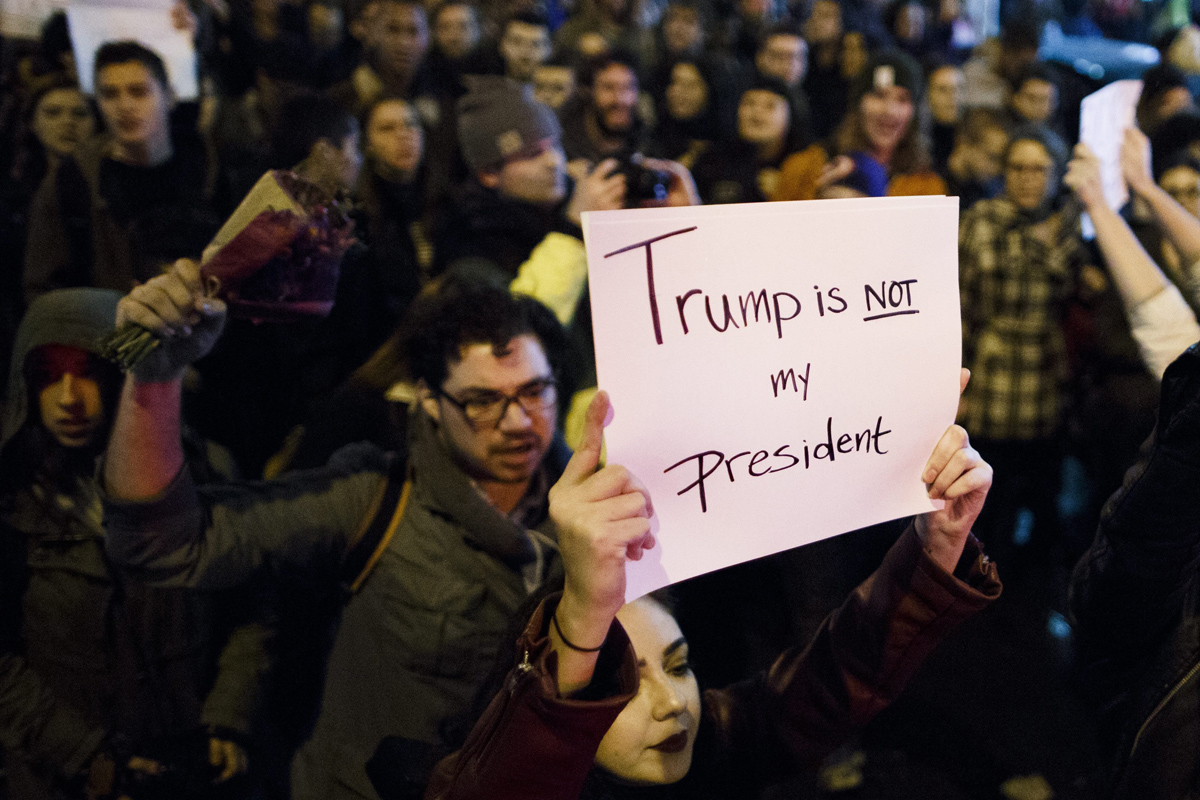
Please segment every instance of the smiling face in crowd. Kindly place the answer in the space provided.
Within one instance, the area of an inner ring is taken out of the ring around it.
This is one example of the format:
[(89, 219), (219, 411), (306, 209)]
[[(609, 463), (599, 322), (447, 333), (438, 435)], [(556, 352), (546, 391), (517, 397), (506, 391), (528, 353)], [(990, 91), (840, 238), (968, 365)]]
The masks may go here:
[(536, 68), (533, 75), (533, 89), (535, 98), (556, 111), (571, 97), (575, 89), (575, 81), (574, 72), (570, 67), (557, 65), (543, 64)]
[(628, 66), (614, 62), (598, 72), (594, 78), (593, 91), (593, 105), (598, 125), (605, 133), (620, 134), (628, 131), (634, 126), (636, 105), (638, 94), (638, 82), (635, 74)]
[(859, 106), (863, 130), (876, 155), (883, 155), (887, 160), (907, 133), (914, 118), (915, 109), (911, 94), (908, 89), (898, 86), (891, 86), (886, 88), (876, 89), (863, 95)]
[(689, 660), (689, 646), (672, 614), (653, 598), (644, 597), (621, 608), (617, 616), (629, 637), (638, 660), (639, 682), (637, 694), (621, 712), (602, 740), (596, 755), (596, 764), (622, 781), (642, 785), (669, 784), (681, 780), (690, 769), (701, 709), (700, 691)]

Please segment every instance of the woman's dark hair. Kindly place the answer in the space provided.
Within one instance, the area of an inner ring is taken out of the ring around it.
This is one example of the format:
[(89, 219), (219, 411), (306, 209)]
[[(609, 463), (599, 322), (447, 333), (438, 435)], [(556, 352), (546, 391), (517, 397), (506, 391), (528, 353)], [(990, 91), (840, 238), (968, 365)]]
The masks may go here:
[[(54, 72), (36, 79), (22, 109), (20, 121), (21, 127), (17, 137), (17, 146), (10, 173), (13, 187), (17, 187), (20, 192), (31, 195), (46, 174), (48, 160), (45, 150), (33, 129), (33, 121), (41, 101), (52, 92), (62, 90), (80, 91), (77, 80), (62, 72)], [(86, 99), (94, 119), (98, 116), (91, 100)]]
[[(929, 147), (919, 123), (919, 118), (914, 108), (913, 117), (906, 132), (897, 145), (889, 166), (889, 173), (894, 174), (911, 174), (929, 169), (932, 163)], [(833, 134), (833, 139), (837, 153), (848, 154), (854, 151), (871, 152), (871, 145), (862, 124), (860, 107), (856, 104), (848, 109), (844, 118)]]
[(1153, 169), (1153, 176), (1156, 183), (1160, 182), (1163, 176), (1168, 172), (1177, 168), (1187, 168), (1200, 175), (1200, 159), (1185, 151), (1180, 151), (1170, 157), (1156, 160)]
[(1200, 143), (1200, 116), (1194, 112), (1184, 112), (1175, 115), (1164, 122), (1150, 134), (1152, 163), (1155, 169), (1160, 161), (1164, 162), (1174, 157), (1180, 152), (1189, 150), (1194, 143)]
[(1168, 63), (1161, 63), (1147, 70), (1142, 76), (1143, 88), (1136, 105), (1136, 119), (1139, 128), (1148, 133), (1162, 122), (1156, 119), (1161, 101), (1169, 91), (1179, 88), (1188, 89), (1187, 79), (1181, 70)]
[(39, 54), (45, 66), (57, 71), (63, 68), (62, 55), (72, 53), (72, 46), (66, 13), (62, 11), (56, 11), (46, 20), (41, 29), (39, 39)]
[(770, 76), (756, 75), (752, 81), (738, 94), (738, 105), (748, 91), (765, 91), (777, 95), (785, 101), (789, 114), (787, 131), (784, 138), (783, 155), (787, 155), (799, 151), (811, 143), (811, 137), (796, 101), (781, 80)]
[(1006, 167), (1016, 144), (1023, 141), (1032, 141), (1042, 145), (1053, 162), (1056, 180), (1061, 178), (1069, 157), (1069, 150), (1066, 144), (1059, 135), (1047, 127), (1040, 125), (1023, 125), (1013, 130), (1003, 157), (1003, 162)]
[(736, 126), (736, 99), (741, 96), (737, 93), (735, 77), (718, 59), (708, 56), (675, 58), (667, 62), (660, 71), (655, 101), (659, 111), (660, 126), (673, 121), (666, 110), (666, 91), (671, 82), (674, 70), (679, 65), (688, 64), (694, 67), (708, 88), (708, 104), (691, 127), (703, 135), (692, 137), (718, 140), (730, 138)]

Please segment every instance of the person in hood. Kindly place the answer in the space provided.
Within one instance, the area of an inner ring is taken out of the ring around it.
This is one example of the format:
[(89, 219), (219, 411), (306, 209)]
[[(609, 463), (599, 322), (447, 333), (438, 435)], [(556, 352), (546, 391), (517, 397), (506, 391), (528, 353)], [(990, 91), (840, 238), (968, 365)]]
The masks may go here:
[[(240, 796), (246, 779), (230, 782), (247, 769), (246, 745), (265, 667), (268, 627), (246, 617), (219, 635), (222, 597), (152, 589), (130, 582), (109, 566), (95, 465), (106, 444), (122, 376), (98, 355), (96, 341), (114, 325), (118, 292), (73, 288), (44, 294), (31, 305), (20, 327), (13, 356), (0, 451), (0, 740), (6, 751), (7, 796), (31, 800), (78, 796), (85, 784), (90, 797), (116, 796), (138, 787), (176, 797)], [(190, 452), (203, 476), (202, 461)]]

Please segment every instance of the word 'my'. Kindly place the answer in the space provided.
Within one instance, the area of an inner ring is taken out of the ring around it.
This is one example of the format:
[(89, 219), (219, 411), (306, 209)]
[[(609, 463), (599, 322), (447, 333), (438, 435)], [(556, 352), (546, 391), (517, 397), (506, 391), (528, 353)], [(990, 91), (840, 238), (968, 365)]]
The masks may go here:
[(778, 397), (781, 391), (786, 392), (789, 382), (794, 393), (802, 394), (802, 400), (807, 401), (811, 363), (806, 363), (802, 373), (796, 372), (793, 368), (781, 369), (770, 377), (774, 397)]

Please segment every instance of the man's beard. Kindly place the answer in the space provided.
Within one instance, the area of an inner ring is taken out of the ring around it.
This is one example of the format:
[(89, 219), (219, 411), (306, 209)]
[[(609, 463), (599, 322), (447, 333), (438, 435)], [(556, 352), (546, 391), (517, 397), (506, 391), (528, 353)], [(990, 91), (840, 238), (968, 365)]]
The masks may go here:
[(597, 127), (604, 136), (612, 138), (622, 138), (628, 135), (634, 126), (634, 118), (631, 109), (628, 115), (630, 121), (622, 128), (614, 128), (609, 126), (607, 121), (608, 114), (597, 108), (595, 115), (595, 119)]

